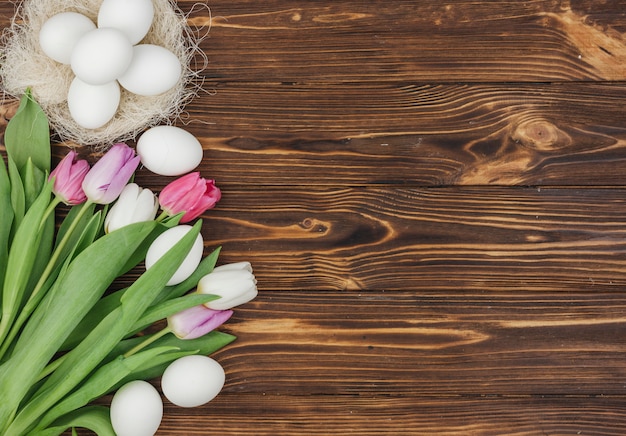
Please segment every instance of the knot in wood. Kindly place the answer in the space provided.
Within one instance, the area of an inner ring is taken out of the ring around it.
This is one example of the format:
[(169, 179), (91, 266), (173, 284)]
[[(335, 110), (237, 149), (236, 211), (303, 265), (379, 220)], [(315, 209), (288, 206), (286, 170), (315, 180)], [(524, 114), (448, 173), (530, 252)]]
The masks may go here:
[(568, 136), (553, 124), (545, 120), (533, 120), (520, 123), (514, 131), (512, 135), (513, 140), (527, 147), (547, 151), (564, 147), (569, 143)]

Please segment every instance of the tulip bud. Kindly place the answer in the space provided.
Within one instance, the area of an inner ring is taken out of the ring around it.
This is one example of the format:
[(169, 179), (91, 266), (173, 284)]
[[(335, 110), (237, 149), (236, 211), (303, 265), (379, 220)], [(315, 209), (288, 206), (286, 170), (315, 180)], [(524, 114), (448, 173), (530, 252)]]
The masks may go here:
[(123, 143), (117, 143), (90, 169), (81, 185), (88, 199), (93, 202), (99, 204), (109, 204), (117, 198), (126, 185), (139, 164), (140, 160), (139, 156), (136, 156), (134, 150)]
[(233, 315), (233, 310), (214, 310), (207, 308), (203, 305), (199, 305), (182, 311), (167, 318), (168, 325), (171, 331), (180, 339), (194, 339), (203, 336), (217, 328), (229, 319)]
[(104, 227), (106, 234), (125, 226), (134, 223), (154, 220), (158, 209), (158, 202), (156, 197), (150, 189), (143, 189), (133, 182), (125, 186), (116, 202), (109, 210), (106, 217)]
[[(148, 249), (145, 259), (145, 268), (149, 269), (169, 250), (185, 236), (193, 228), (188, 225), (178, 225), (167, 230), (157, 237), (152, 243)], [(168, 286), (176, 285), (187, 279), (196, 269), (201, 261), (204, 248), (202, 234), (198, 234), (194, 243), (187, 255), (180, 266), (167, 283)]]
[(85, 202), (87, 198), (81, 186), (84, 179), (89, 169), (89, 165), (87, 161), (77, 158), (77, 153), (72, 150), (67, 154), (50, 174), (49, 179), (54, 179), (52, 191), (58, 197), (67, 205), (77, 205)]
[(220, 189), (215, 186), (215, 181), (201, 178), (199, 172), (193, 172), (173, 181), (162, 190), (159, 196), (159, 200), (161, 207), (168, 215), (173, 216), (185, 211), (180, 221), (182, 223), (186, 223), (191, 221), (199, 216), (207, 210), (213, 208), (220, 199), (221, 195)]
[(256, 283), (256, 279), (252, 272), (252, 268), (250, 262), (240, 262), (221, 266), (216, 268), (210, 273), (202, 278), (197, 285), (197, 290), (199, 293), (217, 295), (221, 298), (205, 303), (206, 307), (216, 310), (226, 310), (250, 301), (256, 297), (258, 293)]

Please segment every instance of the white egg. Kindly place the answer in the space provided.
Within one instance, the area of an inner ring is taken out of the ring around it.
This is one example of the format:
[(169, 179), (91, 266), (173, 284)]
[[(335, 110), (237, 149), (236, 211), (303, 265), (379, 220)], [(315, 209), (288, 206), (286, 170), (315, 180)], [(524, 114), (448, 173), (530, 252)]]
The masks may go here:
[(188, 173), (194, 169), (201, 163), (203, 156), (202, 146), (195, 136), (183, 129), (173, 126), (156, 126), (145, 131), (140, 137), (137, 143), (137, 151), (143, 165), (151, 171), (157, 174), (167, 176), (176, 176)]
[(119, 30), (112, 28), (97, 28), (83, 35), (74, 47), (71, 57), (71, 67), (75, 75), (86, 83), (94, 85), (101, 85), (116, 79), (124, 73), (131, 63), (133, 54), (133, 48), (127, 37)]
[[(157, 237), (153, 242), (148, 249), (145, 260), (145, 268), (150, 269), (161, 257), (190, 231), (192, 227), (188, 225), (178, 225), (167, 230)], [(192, 247), (178, 269), (167, 283), (169, 287), (181, 283), (191, 275), (198, 266), (202, 258), (203, 250), (203, 239), (199, 233)]]
[(133, 58), (130, 65), (124, 74), (118, 78), (121, 85), (134, 94), (145, 96), (153, 96), (161, 94), (173, 88), (178, 82), (182, 73), (182, 66), (177, 56), (169, 50), (160, 46), (149, 44), (141, 44), (133, 47)]
[(103, 126), (114, 117), (120, 102), (120, 88), (117, 82), (113, 81), (102, 85), (91, 85), (84, 82), (78, 78), (74, 78), (69, 88), (67, 100), (70, 113), (73, 119), (81, 126), (88, 129), (95, 129)]
[(101, 4), (98, 13), (97, 21), (100, 28), (108, 27), (115, 28), (122, 31), (133, 45), (141, 41), (147, 34), (152, 24), (154, 16), (154, 8), (152, 0), (104, 0)]
[(88, 32), (95, 29), (96, 25), (87, 17), (79, 13), (73, 12), (64, 12), (55, 15), (45, 21), (40, 30), (39, 35), (39, 42), (42, 49), (45, 54), (54, 60), (63, 64), (70, 64), (73, 48), (81, 37)]
[(151, 436), (156, 433), (160, 425), (163, 414), (163, 402), (158, 392), (152, 385), (145, 381), (141, 380), (129, 382), (120, 388), (113, 396), (110, 407), (110, 413), (111, 423), (117, 436)]
[(166, 398), (175, 405), (183, 407), (197, 407), (210, 401), (218, 395), (225, 383), (225, 372), (221, 365), (216, 361), (209, 357), (201, 355), (191, 355), (177, 359), (168, 366), (162, 375), (161, 388)]

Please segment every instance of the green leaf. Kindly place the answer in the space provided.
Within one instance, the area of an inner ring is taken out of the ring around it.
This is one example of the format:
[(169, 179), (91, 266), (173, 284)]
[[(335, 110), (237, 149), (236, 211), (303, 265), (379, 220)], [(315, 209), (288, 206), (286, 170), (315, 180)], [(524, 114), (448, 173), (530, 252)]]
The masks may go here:
[(32, 159), (33, 164), (43, 172), (50, 172), (51, 162), (50, 131), (47, 117), (32, 95), (29, 88), (21, 98), (20, 104), (16, 113), (7, 124), (4, 137), (7, 153), (15, 162), (19, 171), (22, 175), (29, 158)]
[(195, 288), (202, 277), (212, 272), (218, 259), (222, 247), (218, 247), (210, 254), (204, 258), (202, 260), (191, 276), (181, 283), (172, 287), (168, 287), (163, 290), (155, 300), (153, 305), (168, 299), (180, 297), (186, 293), (191, 289)]
[(103, 406), (88, 406), (72, 412), (60, 418), (56, 421), (48, 428), (37, 432), (35, 436), (57, 436), (61, 434), (67, 429), (77, 427), (89, 429), (94, 432), (99, 436), (116, 436), (110, 421), (110, 412), (108, 408)]
[(121, 305), (120, 300), (127, 287), (107, 295), (99, 300), (75, 328), (60, 348), (61, 351), (70, 350), (80, 343), (107, 315)]
[(97, 240), (73, 260), (38, 306), (26, 325), (15, 346), (10, 359), (0, 366), (0, 390), (4, 399), (0, 402), (0, 427), (0, 435), (4, 431), (9, 419), (16, 411), (18, 406), (43, 369), (57, 351), (67, 336), (116, 278), (119, 270), (127, 261), (141, 243), (155, 229), (155, 222), (144, 222), (130, 225)]
[(8, 171), (11, 188), (11, 203), (14, 215), (13, 235), (21, 223), (26, 211), (25, 195), (23, 183), (15, 162), (14, 162), (9, 155), (8, 162)]
[(52, 246), (54, 242), (55, 222), (55, 218), (54, 213), (50, 213), (44, 220), (41, 227), (41, 235), (37, 249), (37, 254), (31, 272), (31, 277), (29, 278), (23, 298), (24, 303), (33, 290), (48, 265), (52, 252)]
[(44, 172), (35, 166), (31, 158), (28, 159), (22, 173), (22, 178), (24, 190), (25, 202), (25, 209), (28, 210), (37, 197), (45, 182), (45, 176)]
[(34, 263), (39, 254), (37, 249), (40, 245), (42, 234), (41, 224), (50, 202), (51, 184), (47, 183), (40, 195), (26, 215), (16, 233), (11, 246), (7, 263), (7, 272), (2, 291), (2, 318), (0, 322), (0, 343), (4, 338), (22, 303), (26, 287), (30, 278)]
[[(63, 345), (61, 350), (68, 350), (76, 345), (110, 312), (120, 305), (120, 300), (127, 288), (112, 293), (101, 299), (83, 319), (80, 324), (76, 327)], [(219, 256), (220, 248), (217, 248), (208, 256), (202, 259), (199, 265), (189, 278), (177, 285), (173, 286), (166, 286), (160, 294), (155, 299), (152, 305), (158, 304), (169, 299), (180, 297), (195, 287), (201, 278), (208, 274), (213, 270)], [(132, 329), (128, 332), (133, 334), (136, 330)]]
[(91, 375), (80, 387), (50, 409), (46, 413), (41, 419), (34, 431), (36, 431), (46, 427), (61, 416), (86, 405), (91, 401), (103, 396), (121, 381), (138, 368), (143, 366), (154, 359), (161, 354), (177, 350), (175, 347), (156, 347), (138, 353), (127, 358), (120, 356), (116, 359), (102, 366)]
[(150, 246), (155, 239), (162, 233), (166, 230), (173, 227), (177, 225), (177, 222), (161, 222), (159, 228), (151, 235), (147, 238), (144, 242), (137, 250), (129, 260), (128, 264), (122, 269), (121, 273), (125, 273), (129, 271), (138, 263), (144, 260), (147, 252)]
[(13, 208), (11, 202), (11, 187), (7, 169), (3, 158), (0, 154), (0, 287), (3, 283), (8, 259), (8, 253), (10, 244), (11, 232), (14, 216)]
[[(76, 348), (68, 352), (67, 356), (59, 366), (48, 378), (44, 384), (31, 400), (26, 404), (8, 429), (10, 433), (20, 434), (38, 420), (42, 414), (85, 379), (102, 361), (125, 335), (162, 289), (179, 267), (191, 248), (201, 228), (201, 221), (197, 221), (191, 230), (150, 268), (141, 275), (128, 289), (121, 298), (121, 305), (103, 319)], [(110, 233), (106, 236), (112, 236), (135, 225), (131, 225)], [(103, 237), (91, 246), (92, 247), (107, 237)], [(44, 367), (36, 371), (36, 377)], [(5, 392), (0, 383), (0, 392)]]
[[(96, 205), (91, 202), (80, 204), (71, 208), (61, 224), (57, 233), (55, 248), (58, 244), (61, 241), (72, 226), (75, 220), (80, 221), (74, 225), (75, 227), (70, 238), (71, 238), (68, 244), (70, 247), (75, 245), (76, 240), (81, 237), (83, 230), (87, 225), (94, 213)], [(82, 208), (88, 208), (89, 210), (81, 213)], [(66, 250), (70, 250), (69, 246)]]
[(183, 310), (203, 304), (221, 297), (215, 295), (199, 294), (191, 294), (185, 296), (169, 300), (149, 308), (130, 330), (134, 332), (140, 331), (158, 321), (166, 318)]
[[(187, 340), (179, 339), (174, 334), (169, 334), (155, 341), (149, 347), (159, 347), (170, 346), (179, 348), (181, 353), (205, 355), (209, 355), (231, 343), (236, 339), (236, 336), (218, 331), (213, 331), (203, 336), (195, 339)], [(173, 353), (165, 353), (157, 357), (142, 367), (137, 368), (134, 372), (121, 382), (118, 387), (127, 382), (140, 379), (145, 380), (153, 379), (161, 376), (168, 365), (177, 358)]]

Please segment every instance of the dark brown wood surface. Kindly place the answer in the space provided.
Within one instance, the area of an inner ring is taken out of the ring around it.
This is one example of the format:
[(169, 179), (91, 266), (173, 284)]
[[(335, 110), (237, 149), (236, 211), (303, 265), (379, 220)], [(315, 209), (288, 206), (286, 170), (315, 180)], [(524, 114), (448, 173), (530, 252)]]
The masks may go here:
[[(212, 19), (195, 1), (178, 1), (193, 26), (212, 26), (201, 46), (208, 59), (202, 91), (187, 107), (186, 118), (177, 122), (199, 137), (206, 151), (201, 173), (218, 181), (224, 199), (203, 217), (206, 250), (222, 245), (221, 263), (251, 260), (261, 292), (256, 300), (237, 309), (225, 328), (239, 339), (214, 356), (226, 368), (227, 382), (220, 396), (204, 407), (183, 410), (168, 403), (159, 435), (342, 435), (405, 434), (624, 435), (626, 426), (626, 1), (527, 1), (312, 1), (308, 2), (216, 0), (209, 2)], [(167, 181), (140, 170), (137, 181), (158, 191)], [(0, 16), (5, 27), (14, 11), (13, 2), (1, 1)], [(2, 116), (10, 118), (16, 102), (6, 98)]]

